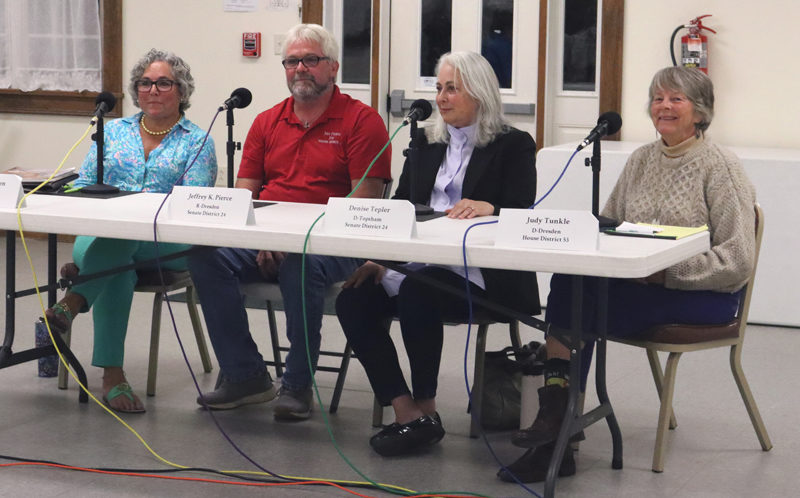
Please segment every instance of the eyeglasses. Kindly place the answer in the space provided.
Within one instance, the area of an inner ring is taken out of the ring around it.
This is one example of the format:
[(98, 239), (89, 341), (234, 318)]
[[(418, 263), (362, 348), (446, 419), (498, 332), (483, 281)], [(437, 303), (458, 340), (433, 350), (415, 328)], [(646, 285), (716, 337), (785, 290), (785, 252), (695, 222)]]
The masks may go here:
[(330, 57), (325, 56), (321, 57), (316, 55), (307, 55), (301, 58), (291, 57), (282, 60), (282, 65), (287, 69), (292, 69), (297, 68), (301, 61), (305, 67), (310, 68), (316, 67), (320, 61), (325, 60), (330, 60)]
[(164, 78), (159, 78), (158, 80), (154, 81), (144, 78), (146, 79), (137, 80), (135, 84), (138, 91), (141, 92), (149, 92), (154, 84), (158, 91), (165, 92), (170, 91), (175, 83), (175, 81)]

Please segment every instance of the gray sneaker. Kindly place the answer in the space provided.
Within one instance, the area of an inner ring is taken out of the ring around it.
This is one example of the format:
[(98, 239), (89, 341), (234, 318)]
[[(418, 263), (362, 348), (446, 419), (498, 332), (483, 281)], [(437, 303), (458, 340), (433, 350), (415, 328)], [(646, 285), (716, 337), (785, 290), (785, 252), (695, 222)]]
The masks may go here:
[(263, 376), (236, 383), (228, 381), (220, 371), (214, 391), (207, 393), (197, 398), (197, 403), (202, 406), (206, 406), (211, 409), (221, 410), (232, 409), (247, 404), (263, 403), (275, 399), (276, 391), (268, 371)]
[(313, 392), (310, 387), (304, 390), (294, 391), (281, 387), (278, 393), (278, 399), (274, 406), (274, 418), (278, 420), (305, 420), (310, 417), (313, 405)]

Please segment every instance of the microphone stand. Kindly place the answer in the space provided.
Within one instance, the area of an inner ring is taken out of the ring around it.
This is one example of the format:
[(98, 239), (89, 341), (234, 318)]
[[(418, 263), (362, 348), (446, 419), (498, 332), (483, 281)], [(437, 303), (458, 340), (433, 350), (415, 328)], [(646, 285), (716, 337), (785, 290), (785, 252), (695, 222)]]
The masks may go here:
[(226, 114), (227, 136), (226, 148), (227, 162), (227, 182), (228, 188), (234, 188), (234, 156), (236, 150), (241, 150), (241, 142), (234, 142), (233, 137), (233, 129), (234, 121), (233, 108), (231, 105), (227, 110)]
[(416, 216), (431, 215), (434, 211), (432, 207), (426, 205), (415, 203), (414, 189), (416, 173), (419, 162), (419, 133), (425, 133), (418, 129), (416, 120), (411, 120), (410, 127), (410, 134), (411, 138), (407, 152), (409, 171), (409, 196), (412, 203), (414, 203), (415, 213)]
[(97, 117), (97, 126), (96, 131), (92, 136), (92, 140), (96, 141), (97, 159), (97, 183), (93, 185), (89, 185), (81, 189), (81, 192), (93, 194), (111, 194), (118, 193), (120, 189), (115, 186), (103, 183), (104, 177), (104, 118), (100, 112)]
[(592, 214), (598, 219), (600, 228), (615, 227), (618, 225), (617, 221), (610, 218), (599, 215), (599, 188), (601, 165), (601, 141), (598, 137), (593, 143), (593, 150), (591, 158), (585, 158), (585, 166), (591, 166), (592, 170)]

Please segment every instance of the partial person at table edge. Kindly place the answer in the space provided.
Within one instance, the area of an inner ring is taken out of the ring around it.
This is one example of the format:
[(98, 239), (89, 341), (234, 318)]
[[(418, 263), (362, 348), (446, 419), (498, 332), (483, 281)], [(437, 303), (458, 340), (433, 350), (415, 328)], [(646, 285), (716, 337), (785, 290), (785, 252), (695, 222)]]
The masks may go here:
[[(478, 220), (482, 217), (496, 215), (504, 208), (528, 208), (534, 203), (536, 192), (535, 142), (529, 134), (512, 127), (503, 114), (498, 81), (488, 61), (474, 52), (452, 52), (443, 55), (436, 64), (438, 113), (435, 126), (427, 128), (416, 166), (406, 160), (394, 198), (428, 205), (454, 219)], [(443, 322), (465, 322), (469, 316), (466, 299), (449, 294), (372, 262), (367, 262), (347, 280), (337, 299), (337, 314), (348, 341), (365, 370), (378, 401), (394, 410), (395, 420), (369, 439), (371, 447), (382, 456), (393, 456), (421, 451), (440, 441), (446, 433), (435, 405), (443, 343)], [(536, 273), (470, 267), (466, 276), (463, 266), (448, 267), (410, 263), (407, 269), (464, 291), (467, 276), (472, 295), (491, 299), (522, 313), (537, 315), (540, 311)], [(389, 327), (393, 316), (399, 317), (404, 344), (411, 366), (411, 390), (405, 381), (395, 346), (389, 334)], [(507, 322), (476, 305), (475, 311)]]
[[(364, 261), (360, 259), (309, 254), (305, 255), (305, 295), (301, 286), (303, 256), (299, 254), (222, 247), (190, 256), (189, 265), (202, 306), (210, 339), (220, 366), (220, 373), (215, 389), (197, 398), (198, 404), (214, 409), (229, 409), (279, 398), (273, 403), (273, 415), (276, 420), (295, 421), (309, 419), (313, 409), (312, 374), (307, 357), (307, 350), (314, 370), (319, 356), (325, 290), (330, 285), (346, 278)], [(250, 189), (254, 198), (265, 200), (325, 204), (330, 197), (344, 197), (351, 192), (389, 139), (386, 127), (380, 115), (369, 106), (342, 93), (335, 83), (339, 65), (338, 43), (332, 34), (318, 24), (300, 24), (290, 29), (285, 38), (282, 63), (291, 96), (256, 117), (245, 141), (236, 187)], [(251, 333), (239, 286), (247, 282), (278, 282), (283, 299), (289, 348), (280, 387), (277, 392)], [(353, 197), (380, 197), (391, 176), (391, 147), (386, 147)]]
[[(152, 49), (134, 64), (127, 89), (135, 106), (141, 109), (139, 113), (105, 123), (104, 158), (104, 182), (129, 192), (168, 192), (173, 185), (214, 186), (217, 172), (216, 152), (211, 137), (203, 144), (205, 132), (185, 116), (195, 84), (189, 65), (180, 57), (168, 51)], [(133, 269), (74, 285), (59, 302), (45, 312), (53, 333), (64, 333), (71, 328), (73, 320), (78, 314), (93, 309), (94, 339), (92, 365), (103, 368), (102, 398), (109, 407), (120, 412), (141, 413), (145, 407), (127, 381), (123, 368), (125, 339), (137, 275)], [(61, 268), (63, 278), (89, 274), (154, 258), (156, 254), (155, 244), (150, 242), (83, 236), (77, 236), (73, 250), (73, 262)], [(97, 183), (97, 146), (93, 144), (82, 165), (74, 185), (79, 188)], [(158, 255), (163, 256), (188, 249), (190, 245), (158, 243)], [(186, 270), (186, 259), (180, 258), (161, 263), (164, 269)]]
[[(755, 191), (735, 154), (705, 137), (714, 114), (714, 92), (712, 80), (699, 69), (669, 66), (656, 73), (649, 88), (649, 115), (660, 138), (633, 151), (601, 214), (620, 221), (692, 227), (707, 225), (710, 232), (710, 250), (647, 277), (639, 279), (609, 279), (607, 325), (610, 337), (644, 338), (651, 327), (671, 323), (709, 325), (727, 323), (735, 318), (743, 288), (752, 273), (755, 254)], [(569, 382), (580, 382), (584, 390), (595, 342), (588, 341), (582, 351), (582, 379), (569, 379), (570, 351), (552, 335), (546, 337), (547, 358), (544, 369), (545, 385), (539, 389), (539, 411), (532, 426), (514, 433), (512, 443), (529, 450), (508, 468), (523, 482), (543, 482), (566, 409)], [(552, 278), (545, 319), (553, 327), (565, 330), (570, 327), (572, 280), (569, 275), (556, 274)], [(595, 333), (597, 308), (597, 288), (595, 279), (584, 279), (584, 333)], [(561, 465), (560, 476), (575, 474), (576, 469), (572, 448), (568, 443)], [(502, 480), (513, 481), (509, 473), (503, 469), (498, 473)]]

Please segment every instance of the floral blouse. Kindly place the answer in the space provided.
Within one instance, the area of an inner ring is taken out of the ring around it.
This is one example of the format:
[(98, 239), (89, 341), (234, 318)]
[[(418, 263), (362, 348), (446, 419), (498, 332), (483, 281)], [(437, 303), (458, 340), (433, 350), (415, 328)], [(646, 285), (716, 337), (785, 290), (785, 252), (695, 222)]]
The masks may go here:
[[(139, 122), (142, 112), (136, 115), (114, 120), (107, 123), (104, 129), (104, 183), (118, 187), (121, 191), (137, 191), (167, 193), (174, 184), (190, 186), (213, 186), (216, 180), (217, 168), (216, 154), (213, 140), (209, 137), (196, 160), (184, 177), (179, 181), (182, 174), (197, 154), (205, 135), (203, 130), (183, 116), (175, 126), (145, 160), (143, 146), (139, 129)], [(94, 142), (80, 169), (79, 177), (73, 185), (80, 187), (97, 183), (97, 146)]]

